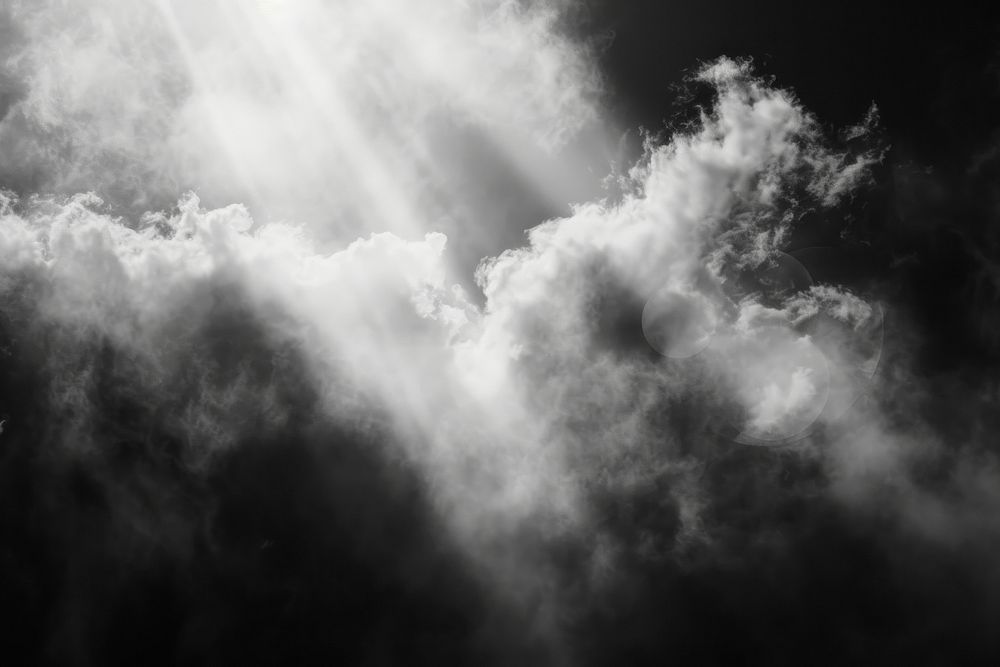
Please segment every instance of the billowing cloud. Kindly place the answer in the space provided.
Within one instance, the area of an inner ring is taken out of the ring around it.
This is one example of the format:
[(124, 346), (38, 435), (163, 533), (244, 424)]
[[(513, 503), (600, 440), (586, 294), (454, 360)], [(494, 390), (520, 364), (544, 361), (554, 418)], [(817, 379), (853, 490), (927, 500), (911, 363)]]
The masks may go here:
[[(589, 201), (529, 229), (525, 244), (482, 260), (471, 288), (459, 286), (436, 215), (468, 210), (451, 172), (437, 173), (444, 127), (479, 127), (501, 153), (522, 141), (552, 152), (598, 118), (599, 77), (585, 49), (562, 34), (560, 6), (542, 3), (341, 4), (261, 2), (238, 9), (223, 3), (134, 5), (109, 1), (90, 6), (12, 7), (27, 44), (10, 65), (24, 87), (0, 124), (7, 184), (0, 212), (5, 478), (27, 473), (37, 487), (13, 488), (4, 522), (19, 599), (33, 606), (25, 632), (49, 645), (49, 658), (120, 656), (113, 631), (144, 593), (159, 586), (164, 609), (134, 622), (168, 629), (177, 659), (223, 661), (281, 654), (269, 637), (347, 661), (499, 659), (577, 664), (649, 658), (663, 646), (718, 660), (728, 654), (700, 645), (714, 624), (748, 647), (763, 642), (764, 624), (785, 622), (807, 639), (845, 641), (866, 630), (855, 606), (839, 615), (835, 593), (865, 566), (877, 570), (871, 603), (925, 598), (955, 606), (947, 575), (909, 589), (922, 567), (986, 566), (997, 464), (976, 436), (950, 448), (924, 417), (907, 345), (884, 346), (886, 296), (814, 279), (789, 246), (804, 211), (835, 208), (874, 177), (876, 111), (844, 135), (854, 148), (840, 149), (792, 94), (757, 78), (747, 62), (723, 58), (699, 68), (689, 85), (707, 86), (714, 98), (695, 123), (647, 149), (621, 182), (621, 195)], [(815, 592), (814, 620), (832, 625), (828, 635), (805, 627), (796, 614)], [(792, 641), (760, 652), (790, 661), (799, 646)], [(117, 600), (105, 613), (95, 603), (100, 586)], [(82, 13), (79, 31), (61, 32), (67, 13)], [(971, 547), (960, 559), (947, 556), (956, 543)], [(45, 524), (27, 527), (20, 506)], [(989, 587), (974, 604), (996, 604)], [(480, 220), (447, 228), (475, 232)]]

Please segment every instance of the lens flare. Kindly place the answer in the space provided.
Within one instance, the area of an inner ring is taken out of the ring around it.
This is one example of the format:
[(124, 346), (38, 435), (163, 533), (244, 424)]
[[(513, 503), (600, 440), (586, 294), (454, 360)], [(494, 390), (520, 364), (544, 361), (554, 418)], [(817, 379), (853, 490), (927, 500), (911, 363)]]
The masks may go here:
[(647, 301), (642, 311), (642, 329), (645, 337), (651, 347), (665, 357), (676, 359), (685, 359), (698, 355), (710, 345), (716, 328), (716, 317), (714, 313), (714, 304), (702, 294), (685, 294), (669, 289), (663, 289)]

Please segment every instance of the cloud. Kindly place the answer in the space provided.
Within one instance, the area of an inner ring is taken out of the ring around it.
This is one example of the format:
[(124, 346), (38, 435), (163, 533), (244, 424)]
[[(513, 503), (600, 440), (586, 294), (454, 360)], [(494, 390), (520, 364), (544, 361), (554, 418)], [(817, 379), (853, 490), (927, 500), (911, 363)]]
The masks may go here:
[[(725, 267), (753, 263), (775, 252), (789, 224), (777, 201), (792, 188), (815, 187), (813, 166), (830, 162), (819, 145), (814, 121), (784, 92), (767, 88), (751, 77), (746, 65), (726, 60), (703, 69), (698, 78), (718, 87), (718, 105), (700, 129), (654, 149), (633, 174), (637, 190), (619, 202), (581, 205), (572, 217), (548, 222), (530, 231), (529, 245), (485, 262), (477, 275), (487, 302), (481, 310), (446, 280), (441, 234), (415, 242), (377, 233), (330, 255), (315, 254), (306, 235), (282, 224), (256, 227), (244, 206), (204, 211), (195, 197), (184, 199), (174, 215), (147, 215), (137, 230), (100, 211), (101, 200), (81, 195), (61, 205), (54, 199), (28, 199), (21, 213), (8, 212), (8, 256), (21, 257), (52, 286), (51, 296), (36, 306), (48, 319), (108, 336), (116, 345), (151, 354), (150, 365), (170, 366), (168, 353), (209, 311), (201, 293), (220, 283), (242, 291), (267, 325), (314, 359), (314, 381), (324, 387), (331, 412), (342, 419), (367, 400), (385, 408), (400, 428), (419, 435), (409, 455), (440, 477), (446, 502), (463, 506), (467, 524), (482, 524), (478, 511), (527, 515), (573, 504), (573, 485), (616, 469), (623, 458), (639, 454), (642, 463), (614, 475), (650, 474), (677, 461), (648, 449), (655, 429), (649, 422), (661, 408), (654, 398), (682, 395), (689, 380), (670, 376), (664, 365), (615, 356), (617, 341), (600, 341), (592, 319), (602, 299), (622, 298), (639, 303), (663, 286), (705, 292), (719, 307), (751, 312), (753, 302), (724, 303)], [(726, 373), (736, 359), (754, 354), (741, 342), (759, 335), (758, 317), (743, 318), (711, 370), (727, 383), (745, 383), (749, 370)], [(736, 395), (760, 419), (775, 421), (773, 395), (755, 406), (752, 381)], [(791, 364), (788, 391), (808, 395), (810, 369)], [(769, 353), (776, 359), (794, 358), (799, 339), (790, 335)], [(215, 401), (218, 410), (243, 411), (228, 394)], [(582, 470), (562, 459), (582, 456)], [(540, 437), (551, 441), (544, 451), (537, 446)], [(476, 470), (461, 480), (470, 463)]]
[[(884, 326), (880, 303), (835, 284), (800, 285), (785, 252), (803, 210), (836, 207), (869, 181), (882, 149), (864, 143), (877, 117), (847, 131), (852, 150), (837, 148), (793, 95), (756, 78), (747, 62), (723, 58), (699, 68), (690, 85), (708, 86), (715, 97), (693, 126), (648, 149), (627, 175), (621, 197), (586, 202), (529, 230), (525, 244), (483, 260), (476, 274), (477, 296), (458, 286), (425, 192), (439, 186), (450, 204), (462, 199), (448, 173), (434, 175), (440, 127), (479, 126), (502, 148), (513, 134), (552, 150), (597, 117), (598, 78), (584, 49), (561, 34), (556, 4), (444, 3), (427, 10), (385, 1), (356, 6), (280, 3), (139, 6), (109, 1), (91, 7), (76, 25), (62, 5), (15, 14), (32, 44), (12, 65), (26, 90), (0, 123), (0, 138), (21, 158), (0, 207), (0, 296), (3, 318), (6, 478), (27, 470), (39, 488), (8, 491), (17, 502), (41, 512), (43, 530), (5, 514), (16, 571), (62, 572), (49, 589), (21, 577), (22, 598), (55, 613), (27, 629), (50, 640), (54, 656), (115, 654), (96, 638), (112, 636), (147, 587), (164, 586), (167, 609), (136, 624), (171, 627), (177, 655), (217, 661), (268, 653), (267, 631), (298, 647), (308, 646), (343, 614), (342, 643), (318, 647), (338, 659), (462, 658), (507, 650), (510, 661), (626, 662), (659, 655), (661, 641), (711, 661), (741, 653), (698, 643), (720, 633), (766, 657), (794, 658), (805, 644), (845, 646), (839, 657), (913, 655), (914, 645), (879, 647), (917, 622), (905, 607), (922, 595), (956, 609), (947, 574), (913, 584), (922, 567), (910, 552), (948, 569), (966, 561), (948, 557), (949, 544), (976, 543), (967, 562), (978, 563), (995, 536), (986, 526), (996, 462), (973, 440), (956, 455), (922, 418), (904, 346), (889, 351), (894, 371), (876, 374), (868, 335)], [(695, 353), (662, 357), (643, 338), (643, 306), (667, 291), (708, 321)], [(279, 222), (317, 213), (348, 218), (335, 250), (321, 241), (324, 225)], [(853, 606), (837, 594), (867, 567), (877, 585)], [(116, 591), (114, 612), (99, 613), (98, 587)], [(81, 557), (31, 564), (31, 550)], [(801, 642), (767, 644), (785, 623)], [(891, 618), (871, 632), (868, 604)], [(163, 203), (190, 185), (202, 193)], [(109, 563), (126, 571), (120, 580), (104, 573)], [(293, 628), (277, 608), (307, 623)], [(939, 464), (947, 479), (924, 479)], [(236, 635), (258, 637), (241, 649)]]

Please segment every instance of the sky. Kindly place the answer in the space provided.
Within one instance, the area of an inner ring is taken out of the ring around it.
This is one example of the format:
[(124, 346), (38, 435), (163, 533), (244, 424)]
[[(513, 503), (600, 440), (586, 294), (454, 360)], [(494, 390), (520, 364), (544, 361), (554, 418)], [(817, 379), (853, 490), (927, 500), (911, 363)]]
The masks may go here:
[(996, 447), (1000, 394), (1000, 190), (1000, 21), (951, 8), (922, 13), (877, 6), (570, 0), (247, 0), (0, 0), (0, 593), (14, 613), (0, 634), (10, 664), (994, 664), (999, 656), (1000, 451)]

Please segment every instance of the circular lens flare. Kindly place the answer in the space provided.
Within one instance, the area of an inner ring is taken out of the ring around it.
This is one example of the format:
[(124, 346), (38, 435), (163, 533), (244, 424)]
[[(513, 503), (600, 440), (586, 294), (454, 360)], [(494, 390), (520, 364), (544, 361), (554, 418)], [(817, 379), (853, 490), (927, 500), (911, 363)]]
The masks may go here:
[(731, 343), (732, 358), (738, 361), (732, 370), (737, 397), (743, 409), (741, 422), (733, 425), (736, 435), (735, 440), (743, 444), (777, 445), (805, 434), (823, 413), (830, 394), (830, 370), (826, 357), (809, 338), (782, 327), (768, 327), (748, 336), (743, 336)]
[(807, 291), (814, 283), (812, 276), (803, 264), (793, 256), (783, 252), (777, 252), (760, 265), (753, 268), (744, 268), (729, 276), (727, 290), (731, 299), (738, 302), (751, 298), (768, 307), (780, 308), (789, 299), (802, 292)]
[(642, 314), (642, 327), (645, 338), (651, 347), (663, 356), (674, 359), (685, 359), (695, 356), (709, 346), (715, 333), (717, 321), (714, 304), (704, 296), (697, 294), (685, 294), (666, 288), (650, 298), (645, 305)]

